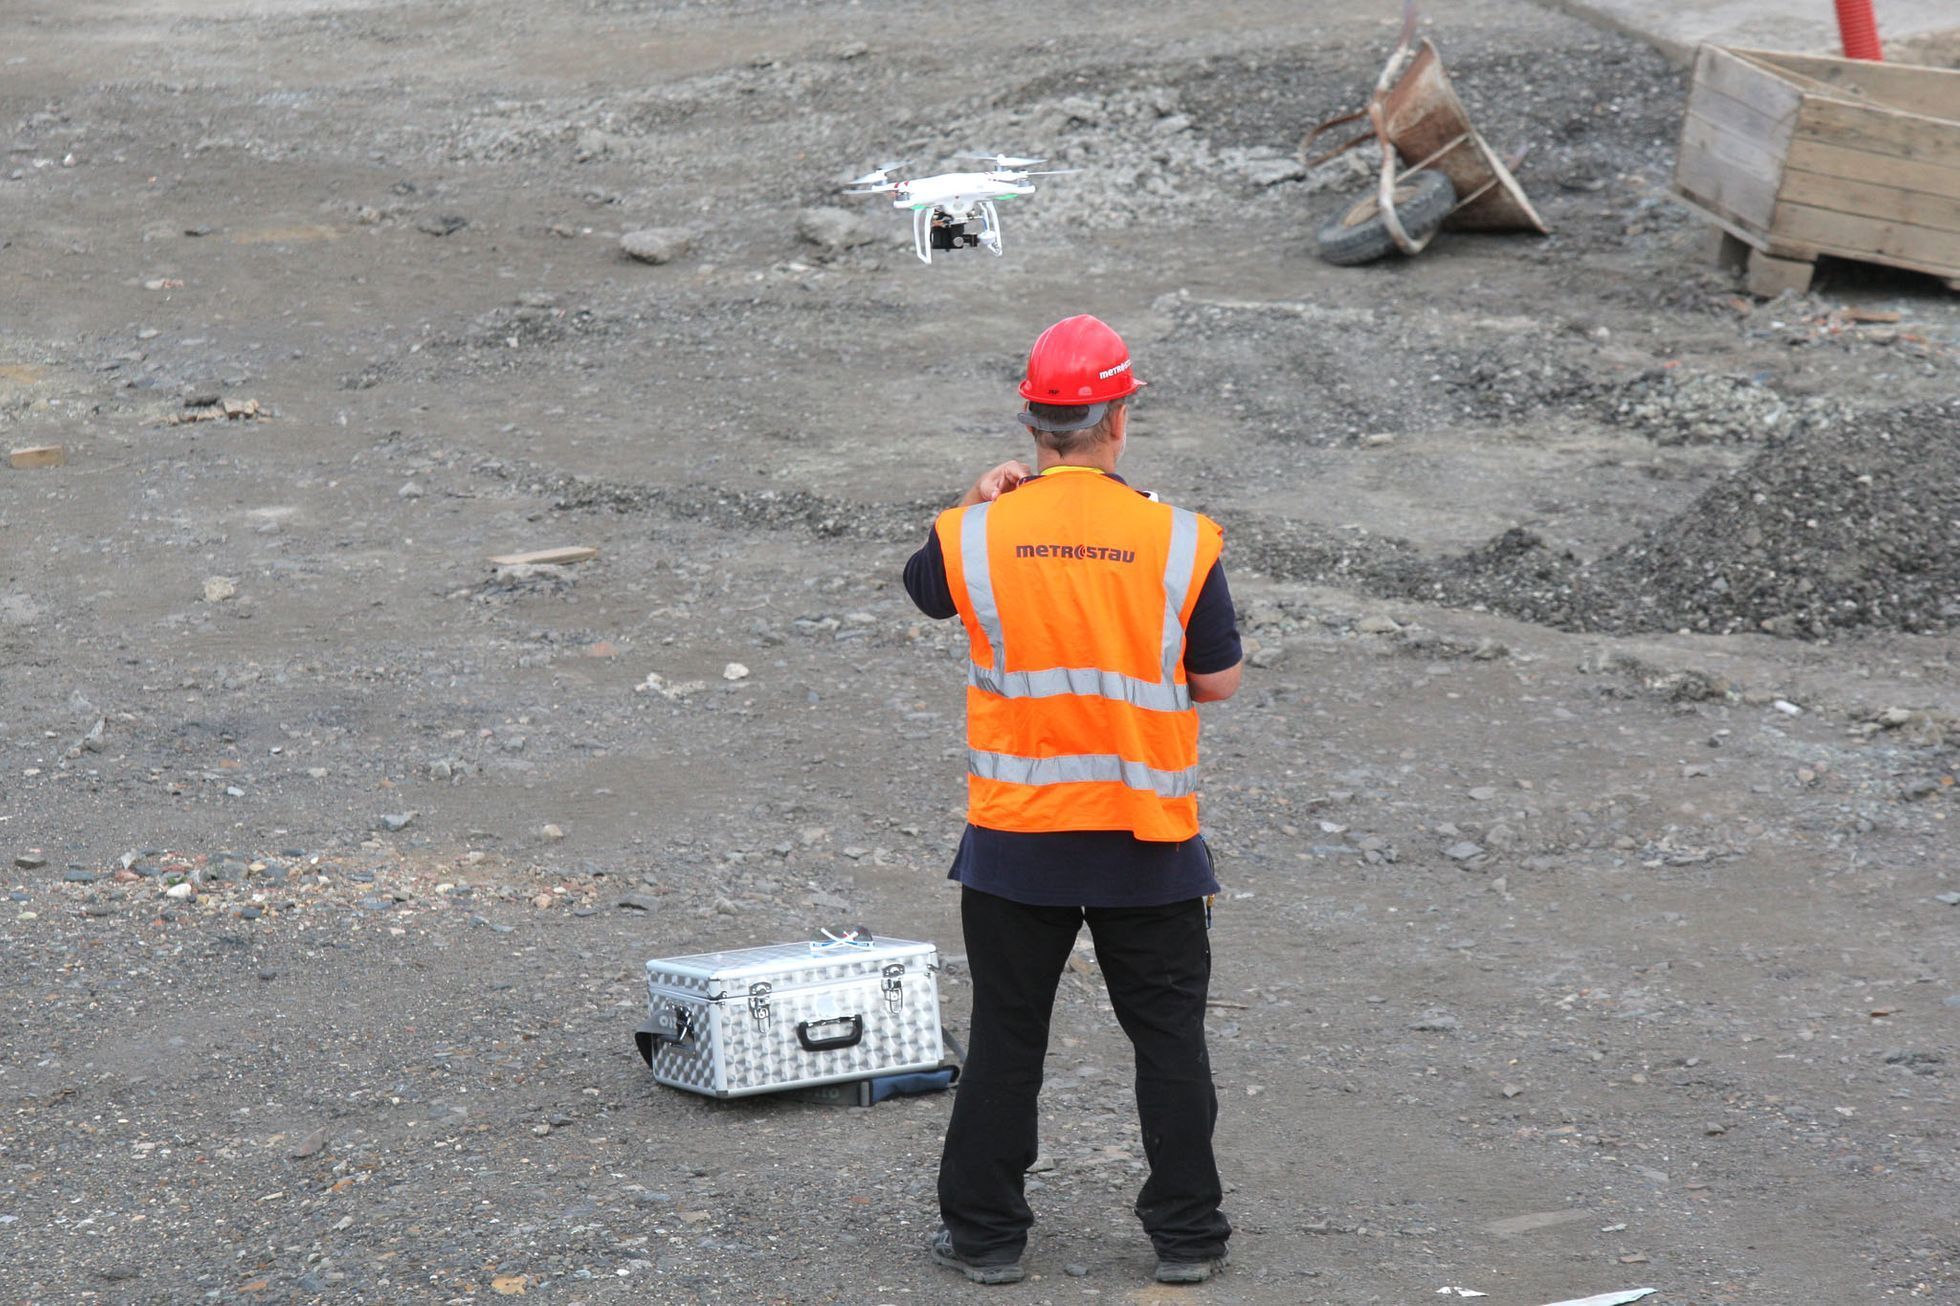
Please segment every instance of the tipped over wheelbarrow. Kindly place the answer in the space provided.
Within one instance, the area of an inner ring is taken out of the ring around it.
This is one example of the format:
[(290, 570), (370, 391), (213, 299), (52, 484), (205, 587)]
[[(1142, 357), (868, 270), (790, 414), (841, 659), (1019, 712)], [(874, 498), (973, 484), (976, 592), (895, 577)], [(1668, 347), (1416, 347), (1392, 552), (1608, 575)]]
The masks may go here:
[[(1417, 14), (1412, 4), (1407, 7), (1401, 36), (1364, 109), (1320, 123), (1301, 142), (1300, 155), (1309, 168), (1372, 141), (1380, 143), (1382, 160), (1376, 191), (1320, 230), (1317, 242), (1321, 257), (1339, 265), (1362, 265), (1396, 251), (1412, 256), (1420, 252), (1441, 228), (1548, 233), (1547, 227), (1511, 173), (1523, 152), (1505, 164), (1471, 125), (1431, 40), (1415, 38)], [(1371, 129), (1324, 153), (1310, 156), (1312, 145), (1328, 130), (1366, 118)]]

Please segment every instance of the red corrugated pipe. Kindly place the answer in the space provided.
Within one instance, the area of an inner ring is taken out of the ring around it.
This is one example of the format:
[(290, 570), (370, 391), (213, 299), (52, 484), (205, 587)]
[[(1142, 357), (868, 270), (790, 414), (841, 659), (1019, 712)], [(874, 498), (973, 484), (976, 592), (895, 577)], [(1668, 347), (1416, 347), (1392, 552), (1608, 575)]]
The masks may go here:
[(1882, 53), (1871, 0), (1835, 0), (1835, 4), (1843, 51), (1846, 58), (1857, 60), (1882, 61)]

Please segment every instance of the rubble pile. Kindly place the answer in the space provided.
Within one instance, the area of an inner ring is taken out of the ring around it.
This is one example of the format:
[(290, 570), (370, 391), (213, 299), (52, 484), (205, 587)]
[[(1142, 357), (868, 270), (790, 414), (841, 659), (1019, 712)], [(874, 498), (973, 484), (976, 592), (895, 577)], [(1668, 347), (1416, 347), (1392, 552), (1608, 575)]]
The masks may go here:
[(1827, 427), (1845, 415), (1845, 405), (1820, 397), (1794, 399), (1751, 377), (1671, 369), (1650, 371), (1603, 392), (1597, 401), (1600, 414), (1608, 423), (1631, 428), (1662, 445), (1743, 442)]
[(1603, 566), (1617, 581), (1615, 607), (1623, 622), (1647, 606), (1663, 616), (1658, 624), (1721, 632), (1761, 628), (1777, 634), (1824, 637), (1833, 631), (1866, 627), (1919, 631), (1946, 629), (1960, 613), (1960, 401), (1921, 405), (1851, 426), (1838, 424), (1774, 444), (1712, 487), (1680, 514), (1612, 555)]
[(1813, 639), (1862, 628), (1925, 632), (1949, 629), (1960, 611), (1960, 402), (1933, 402), (1775, 440), (1672, 517), (1591, 564), (1553, 549), (1532, 531), (1515, 529), (1411, 582), (1406, 566), (1378, 577), (1387, 589), (1453, 603), (1478, 602), (1522, 618), (1565, 628), (1617, 632), (1679, 629), (1712, 633), (1752, 631)]

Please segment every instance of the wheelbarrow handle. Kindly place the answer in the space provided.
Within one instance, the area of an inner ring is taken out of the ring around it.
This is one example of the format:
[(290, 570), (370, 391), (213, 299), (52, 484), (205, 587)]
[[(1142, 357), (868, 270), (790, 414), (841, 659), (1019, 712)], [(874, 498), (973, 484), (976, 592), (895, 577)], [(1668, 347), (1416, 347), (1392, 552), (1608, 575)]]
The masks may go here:
[(1368, 111), (1364, 109), (1327, 120), (1312, 129), (1302, 138), (1297, 151), (1305, 167), (1313, 168), (1357, 147), (1378, 138), (1372, 128), (1367, 132), (1356, 136), (1340, 145), (1317, 156), (1307, 157), (1308, 150), (1318, 138), (1332, 128), (1368, 118)]
[(1412, 238), (1401, 223), (1394, 202), (1399, 157), (1392, 146), (1388, 145), (1381, 103), (1378, 97), (1370, 103), (1369, 114), (1378, 135), (1385, 143), (1378, 186), (1377, 204), (1384, 228), (1391, 239), (1404, 255), (1412, 257), (1422, 251), (1433, 237), (1433, 231), (1419, 240)]

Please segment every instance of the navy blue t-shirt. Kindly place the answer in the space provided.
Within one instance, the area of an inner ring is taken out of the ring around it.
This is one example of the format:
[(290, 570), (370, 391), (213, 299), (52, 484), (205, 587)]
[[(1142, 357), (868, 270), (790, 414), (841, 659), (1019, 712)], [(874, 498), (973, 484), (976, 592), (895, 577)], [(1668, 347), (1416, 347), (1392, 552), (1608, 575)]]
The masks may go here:
[[(1031, 905), (1116, 907), (1165, 905), (1219, 892), (1208, 848), (1201, 835), (1178, 843), (1140, 840), (1128, 831), (1008, 832), (968, 824), (947, 877), (970, 888)], [(1233, 605), (1221, 560), (1207, 574), (1187, 627), (1184, 665), (1187, 673), (1207, 674), (1228, 670), (1240, 662), (1242, 651)], [(905, 565), (904, 583), (916, 606), (928, 617), (943, 619), (957, 615), (936, 531)]]

